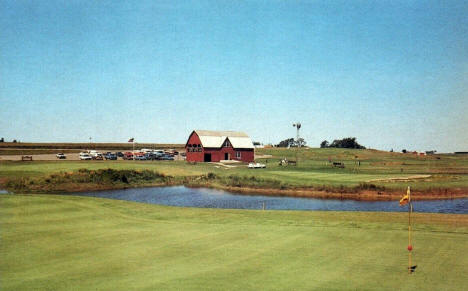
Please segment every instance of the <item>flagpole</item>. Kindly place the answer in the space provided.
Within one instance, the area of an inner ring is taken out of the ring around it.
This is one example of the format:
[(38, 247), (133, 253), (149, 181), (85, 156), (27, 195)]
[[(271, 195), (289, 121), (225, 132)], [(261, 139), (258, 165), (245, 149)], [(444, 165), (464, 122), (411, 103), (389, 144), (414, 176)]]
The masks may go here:
[(410, 274), (412, 273), (411, 266), (411, 259), (412, 261), (411, 253), (412, 249), (411, 240), (411, 220), (412, 204), (411, 199), (410, 188), (408, 185), (408, 199), (409, 203), (408, 208), (408, 252), (408, 274)]

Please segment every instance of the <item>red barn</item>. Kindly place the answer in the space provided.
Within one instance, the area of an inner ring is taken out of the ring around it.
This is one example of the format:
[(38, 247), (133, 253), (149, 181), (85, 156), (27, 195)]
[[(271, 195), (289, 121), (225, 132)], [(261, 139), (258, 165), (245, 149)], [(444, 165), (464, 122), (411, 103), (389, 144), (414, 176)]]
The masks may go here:
[(190, 135), (185, 146), (186, 152), (186, 160), (190, 162), (218, 162), (221, 160), (236, 160), (244, 162), (250, 162), (254, 161), (254, 146), (249, 136), (242, 132), (226, 131), (218, 131), (194, 130)]

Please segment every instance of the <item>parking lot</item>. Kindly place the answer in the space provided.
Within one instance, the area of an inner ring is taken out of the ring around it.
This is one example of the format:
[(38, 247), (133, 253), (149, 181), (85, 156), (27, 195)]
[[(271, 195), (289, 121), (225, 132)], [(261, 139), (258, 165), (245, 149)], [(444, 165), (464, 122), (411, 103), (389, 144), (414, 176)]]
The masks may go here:
[[(70, 160), (75, 161), (79, 161), (80, 159), (78, 151), (77, 153), (66, 153), (66, 159), (58, 159), (55, 154), (43, 154), (29, 155), (27, 156), (32, 156), (33, 161), (53, 161), (51, 160), (63, 161)], [(22, 157), (22, 155), (0, 155), (0, 160), (13, 161), (21, 161)], [(184, 157), (180, 154), (178, 155), (174, 155), (174, 160), (184, 160)], [(120, 156), (117, 160), (117, 161), (121, 161), (123, 160)], [(149, 160), (145, 160), (141, 162), (150, 162)], [(105, 153), (109, 151), (107, 151), (102, 151), (102, 153)], [(154, 160), (155, 163), (159, 160)], [(134, 161), (132, 160), (127, 160), (132, 162)], [(58, 154), (61, 151), (57, 151)], [(82, 161), (85, 162), (87, 161)]]

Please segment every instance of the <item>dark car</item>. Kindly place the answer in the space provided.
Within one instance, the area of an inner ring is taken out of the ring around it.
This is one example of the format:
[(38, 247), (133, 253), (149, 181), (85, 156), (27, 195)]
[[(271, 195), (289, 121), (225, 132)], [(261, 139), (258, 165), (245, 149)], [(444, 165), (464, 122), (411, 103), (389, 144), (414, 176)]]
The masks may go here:
[(94, 160), (103, 160), (103, 157), (101, 153), (98, 153), (92, 156), (93, 161)]
[(145, 156), (146, 160), (156, 160), (160, 159), (157, 157), (159, 156), (154, 153), (148, 152), (144, 154), (146, 155)]
[(110, 153), (106, 153), (104, 156), (106, 160), (117, 160), (117, 155), (109, 152)]
[(118, 157), (122, 157), (123, 159), (124, 155), (122, 152), (116, 152), (116, 156)]
[(162, 160), (174, 160), (174, 157), (170, 155), (166, 154), (162, 156), (159, 158)]

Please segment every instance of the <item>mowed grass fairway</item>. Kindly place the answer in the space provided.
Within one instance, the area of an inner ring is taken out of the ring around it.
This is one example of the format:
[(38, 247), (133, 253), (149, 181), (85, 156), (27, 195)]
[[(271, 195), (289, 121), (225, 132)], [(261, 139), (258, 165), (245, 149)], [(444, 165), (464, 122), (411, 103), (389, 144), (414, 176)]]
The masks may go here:
[(413, 275), (406, 274), (407, 258), (407, 215), (403, 213), (318, 212), (292, 211), (257, 211), (180, 208), (84, 197), (45, 195), (5, 195), (0, 195), (0, 289), (5, 290), (193, 290), (403, 290), (464, 290), (468, 285), (468, 215), (415, 214), (414, 260), (418, 267)]

